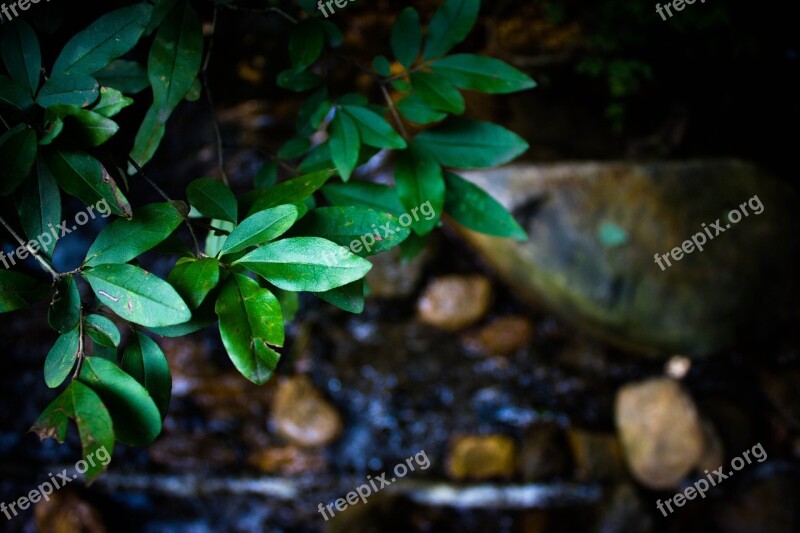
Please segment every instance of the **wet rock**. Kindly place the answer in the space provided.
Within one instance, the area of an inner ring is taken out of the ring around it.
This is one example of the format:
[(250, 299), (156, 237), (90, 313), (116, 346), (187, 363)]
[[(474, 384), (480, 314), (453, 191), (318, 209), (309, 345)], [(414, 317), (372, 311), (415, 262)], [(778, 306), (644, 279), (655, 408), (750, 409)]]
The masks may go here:
[(454, 331), (462, 329), (480, 320), (488, 310), (492, 294), (491, 285), (486, 277), (477, 275), (469, 276), (452, 275), (438, 278), (429, 284), (417, 304), (418, 311), (422, 322), (447, 330)]
[(418, 286), (422, 277), (423, 270), (430, 257), (430, 253), (427, 248), (411, 261), (405, 262), (401, 259), (399, 248), (394, 248), (388, 252), (369, 257), (368, 259), (374, 266), (369, 272), (366, 279), (370, 289), (370, 297), (383, 298), (402, 298), (409, 297)]
[(495, 319), (491, 323), (477, 331), (469, 334), (464, 338), (464, 343), (467, 348), (476, 352), (492, 355), (509, 355), (525, 346), (529, 341), (533, 333), (533, 325), (527, 318), (519, 316), (508, 316)]
[(701, 420), (693, 400), (680, 384), (669, 378), (656, 378), (622, 387), (617, 394), (615, 410), (616, 423), (628, 465), (635, 478), (645, 486), (655, 489), (673, 489), (700, 461), (706, 448), (706, 438)]
[(52, 533), (103, 533), (107, 531), (101, 516), (97, 509), (79, 497), (72, 491), (68, 489), (53, 492), (48, 501), (41, 500), (34, 505), (34, 509), (37, 531)]
[(447, 465), (448, 476), (456, 480), (485, 480), (498, 478), (509, 479), (514, 476), (516, 469), (516, 445), (513, 439), (507, 436), (499, 435), (489, 435), (485, 436), (465, 436), (457, 438), (450, 449)]
[[(666, 357), (678, 353), (696, 357), (761, 339), (768, 341), (780, 336), (782, 324), (792, 319), (797, 292), (798, 240), (792, 238), (799, 222), (791, 217), (794, 194), (753, 165), (733, 160), (645, 164), (602, 163), (519, 165), (465, 175), (511, 209), (531, 237), (527, 243), (495, 238), (459, 229), (470, 243), (521, 298), (550, 309), (590, 333), (635, 351)], [(728, 230), (721, 219), (723, 233), (708, 241), (702, 252), (695, 250), (662, 272), (653, 255), (669, 253), (693, 235), (757, 195), (748, 215)], [(764, 265), (769, 265), (770, 287), (763, 286)]]
[(326, 400), (305, 375), (298, 375), (287, 379), (281, 382), (274, 397), (272, 412), (272, 422), (280, 435), (296, 445), (309, 447), (324, 446), (334, 441), (342, 431), (342, 422), (338, 411)]
[(271, 448), (254, 451), (247, 461), (261, 472), (272, 475), (293, 475), (324, 472), (326, 468), (325, 458), (319, 449), (305, 449), (293, 446)]
[(625, 478), (625, 468), (622, 450), (618, 438), (612, 433), (595, 432), (576, 428), (571, 428), (568, 434), (568, 440), (574, 463), (576, 480), (584, 482), (600, 482)]
[(625, 482), (620, 484), (615, 487), (608, 502), (604, 502), (601, 515), (595, 531), (599, 533), (627, 533), (631, 532), (646, 533), (654, 531), (654, 523), (652, 517), (644, 505), (633, 484)]
[(565, 452), (567, 448), (565, 436), (562, 431), (557, 425), (543, 423), (534, 425), (526, 430), (521, 446), (520, 457), (520, 466), (523, 482), (538, 482), (564, 475), (567, 470), (568, 458)]

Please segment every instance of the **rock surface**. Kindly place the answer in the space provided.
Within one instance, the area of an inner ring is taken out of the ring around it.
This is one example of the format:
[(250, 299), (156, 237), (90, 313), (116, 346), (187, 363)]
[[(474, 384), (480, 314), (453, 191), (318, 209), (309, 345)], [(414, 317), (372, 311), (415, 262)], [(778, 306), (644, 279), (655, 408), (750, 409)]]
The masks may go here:
[(618, 391), (615, 409), (616, 422), (626, 459), (633, 476), (642, 484), (653, 489), (674, 489), (704, 457), (707, 441), (702, 422), (693, 400), (678, 383), (671, 379), (658, 378), (624, 386)]
[(96, 508), (76, 495), (73, 491), (67, 489), (55, 492), (49, 497), (49, 501), (42, 500), (35, 504), (34, 511), (38, 531), (54, 533), (103, 533), (107, 531), (100, 514)]
[(326, 400), (305, 375), (298, 375), (281, 382), (275, 395), (272, 411), (272, 420), (279, 434), (296, 445), (308, 447), (324, 446), (334, 441), (342, 431), (342, 422), (338, 411)]
[[(627, 348), (652, 355), (667, 356), (676, 353), (697, 356), (718, 352), (761, 334), (768, 341), (794, 311), (798, 249), (792, 194), (753, 165), (735, 160), (640, 164), (602, 163), (519, 165), (465, 175), (511, 209), (531, 238), (527, 243), (495, 238), (460, 229), (465, 237), (521, 298), (548, 308), (590, 333)], [(703, 252), (694, 251), (662, 272), (653, 255), (668, 253), (720, 217), (724, 233), (708, 240)], [(764, 209), (758, 216), (749, 208), (749, 215), (729, 229), (725, 228), (727, 213), (757, 195)], [(764, 273), (769, 272), (770, 286), (763, 285)]]
[(504, 316), (496, 319), (476, 332), (469, 334), (465, 339), (464, 343), (469, 349), (489, 355), (510, 355), (527, 344), (533, 333), (533, 325), (527, 318), (519, 316)]
[(426, 288), (417, 305), (420, 318), (423, 322), (450, 331), (456, 331), (471, 325), (481, 319), (487, 312), (491, 301), (492, 293), (491, 284), (486, 277), (477, 275), (469, 276), (450, 275), (435, 279)]
[(485, 436), (466, 436), (457, 438), (451, 447), (447, 465), (447, 470), (450, 477), (456, 480), (484, 480), (500, 478), (507, 479), (512, 478), (516, 470), (516, 444), (510, 437), (502, 435), (489, 435)]

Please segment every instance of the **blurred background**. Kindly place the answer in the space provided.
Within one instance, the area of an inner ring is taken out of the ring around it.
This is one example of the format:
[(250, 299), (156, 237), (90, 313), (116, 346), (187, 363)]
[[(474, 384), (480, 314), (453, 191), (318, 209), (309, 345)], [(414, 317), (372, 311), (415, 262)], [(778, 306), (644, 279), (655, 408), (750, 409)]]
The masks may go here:
[[(466, 175), (510, 208), (531, 237), (525, 244), (481, 237), (447, 221), (422, 254), (408, 263), (391, 253), (375, 259), (366, 311), (352, 316), (311, 297), (302, 297), (276, 377), (262, 388), (250, 384), (231, 367), (214, 327), (182, 339), (159, 339), (173, 371), (173, 399), (162, 436), (146, 450), (117, 446), (109, 472), (88, 489), (76, 482), (10, 521), (0, 516), (3, 531), (330, 531), (655, 532), (659, 531), (800, 532), (800, 356), (798, 338), (797, 127), (800, 116), (800, 42), (796, 4), (716, 0), (693, 3), (664, 22), (648, 0), (501, 0), (484, 3), (476, 30), (457, 50), (499, 57), (538, 81), (537, 89), (510, 96), (467, 95), (467, 116), (498, 122), (525, 137), (532, 149), (511, 167)], [(279, 15), (221, 8), (210, 65), (210, 86), (222, 136), (227, 173), (236, 192), (248, 191), (255, 171), (293, 135), (294, 117), (305, 98), (276, 87), (276, 75), (289, 66), (287, 21)], [(0, 501), (11, 502), (79, 458), (80, 447), (73, 427), (66, 445), (42, 442), (27, 430), (53, 396), (41, 377), (42, 363), (54, 339), (42, 304), (31, 311), (4, 315), (0, 326), (6, 347), (0, 361)], [(190, 180), (217, 173), (217, 144), (210, 105), (205, 99), (179, 107), (148, 173), (171, 197), (181, 198)], [(343, 52), (365, 65), (389, 49), (388, 34), (399, 11), (410, 3), (428, 20), (440, 2), (356, 0), (330, 17), (344, 33)], [(100, 14), (91, 1), (56, 1), (34, 6), (25, 16), (42, 34), (46, 65), (59, 52), (65, 20), (87, 24)], [(652, 260), (756, 196), (765, 207), (663, 272)], [(316, 510), (423, 450), (431, 463), (327, 521)], [(760, 443), (767, 455), (666, 517), (655, 505)], [(359, 91), (379, 102), (379, 89), (351, 63), (331, 61), (327, 74), (333, 92)], [(100, 227), (88, 227), (61, 240), (55, 260), (58, 267), (75, 268)], [(125, 154), (149, 102), (140, 97), (121, 117), (123, 128), (110, 147)], [(392, 160), (380, 156), (356, 177), (390, 183)], [(142, 263), (164, 277), (176, 259), (151, 253)], [(129, 199), (138, 204), (159, 200), (153, 189), (132, 181)], [(212, 3), (198, 0), (195, 5), (210, 26)], [(293, 2), (275, 2), (293, 15), (301, 11)], [(12, 239), (3, 233), (0, 243), (9, 252)], [(70, 199), (67, 214), (82, 207)]]

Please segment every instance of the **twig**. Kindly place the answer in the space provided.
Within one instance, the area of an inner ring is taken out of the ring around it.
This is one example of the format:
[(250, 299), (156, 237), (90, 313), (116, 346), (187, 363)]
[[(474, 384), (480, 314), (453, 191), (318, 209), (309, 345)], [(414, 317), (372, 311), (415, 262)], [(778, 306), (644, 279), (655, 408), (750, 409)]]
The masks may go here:
[(383, 83), (381, 83), (380, 86), (382, 92), (386, 100), (388, 106), (393, 115), (394, 119), (397, 124), (404, 139), (408, 142), (409, 137), (401, 118), (391, 97), (388, 91)]
[(85, 355), (84, 350), (84, 334), (83, 313), (83, 309), (82, 304), (79, 310), (79, 336), (78, 357), (79, 357), (75, 372), (72, 379), (76, 379), (79, 375)]
[(215, 6), (213, 13), (211, 32), (207, 49), (201, 72), (206, 99), (210, 109), (213, 126), (216, 138), (218, 161), (218, 165), (224, 184), (229, 186), (229, 180), (224, 168), (224, 152), (221, 131), (208, 81), (208, 77), (207, 73), (210, 62), (211, 54), (214, 44), (219, 8)]
[(1, 215), (0, 218), (0, 222), (11, 234), (21, 246), (25, 247), (28, 251), (41, 265), (44, 269), (50, 273), (54, 280), (59, 280), (62, 276), (62, 274), (58, 273), (51, 265), (34, 250), (28, 246), (27, 242), (22, 239), (4, 219)]

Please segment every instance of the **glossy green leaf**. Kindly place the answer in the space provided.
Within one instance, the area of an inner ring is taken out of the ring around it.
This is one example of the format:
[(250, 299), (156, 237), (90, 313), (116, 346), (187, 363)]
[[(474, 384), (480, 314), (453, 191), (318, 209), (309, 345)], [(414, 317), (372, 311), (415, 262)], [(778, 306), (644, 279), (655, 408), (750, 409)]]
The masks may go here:
[(397, 217), (403, 214), (405, 210), (395, 189), (385, 185), (368, 182), (358, 181), (344, 184), (334, 183), (327, 185), (322, 189), (322, 193), (328, 201), (337, 206), (348, 206), (352, 205), (368, 207), (384, 213), (389, 213)]
[(458, 115), (463, 113), (465, 109), (465, 102), (460, 92), (445, 77), (432, 73), (419, 71), (411, 73), (411, 80), (417, 94), (423, 102), (435, 109)]
[(25, 181), (31, 172), (37, 155), (37, 140), (35, 131), (26, 125), (20, 124), (0, 136), (0, 177), (0, 197), (10, 194)]
[(296, 204), (303, 202), (323, 186), (335, 173), (329, 169), (316, 172), (285, 181), (259, 194), (257, 198), (248, 212), (251, 215), (263, 210), (281, 205)]
[(33, 105), (33, 99), (28, 92), (26, 87), (13, 80), (9, 77), (4, 75), (0, 75), (0, 104), (4, 104), (23, 110), (27, 109)]
[(124, 353), (122, 361), (121, 368), (143, 386), (148, 392), (157, 406), (162, 420), (166, 417), (171, 397), (172, 380), (168, 362), (166, 356), (156, 342), (139, 331), (132, 338)]
[(398, 195), (407, 212), (411, 213), (413, 209), (419, 210), (423, 204), (431, 206), (434, 215), (412, 220), (411, 226), (414, 232), (419, 235), (425, 235), (431, 232), (436, 226), (443, 210), (445, 195), (445, 186), (441, 167), (431, 153), (418, 146), (415, 141), (408, 150), (400, 153), (395, 168), (395, 177)]
[(245, 267), (261, 276), (274, 285), (284, 290), (297, 291), (324, 292), (363, 278), (372, 266), (369, 262), (328, 240), (316, 237), (296, 237), (273, 242), (256, 249), (234, 263)]
[(186, 194), (190, 204), (206, 217), (214, 219), (224, 220), (236, 223), (238, 220), (238, 207), (236, 198), (231, 189), (221, 182), (210, 178), (204, 178), (192, 181), (187, 188)]
[(74, 276), (70, 274), (59, 280), (56, 284), (55, 290), (48, 313), (48, 320), (51, 327), (56, 331), (63, 334), (76, 328), (80, 320), (81, 300), (77, 284)]
[(381, 76), (385, 77), (389, 77), (391, 74), (391, 63), (386, 56), (380, 55), (373, 58), (372, 66), (373, 70)]
[(441, 121), (447, 117), (446, 113), (436, 110), (428, 104), (416, 93), (412, 93), (397, 103), (397, 108), (403, 117), (412, 122), (423, 125)]
[(220, 278), (220, 271), (219, 262), (216, 258), (181, 259), (168, 276), (168, 281), (192, 310), (198, 308), (213, 289), (218, 285)]
[(313, 293), (323, 300), (341, 309), (351, 313), (358, 314), (363, 312), (365, 304), (364, 280), (358, 280), (347, 285), (324, 292)]
[(427, 148), (444, 167), (471, 169), (488, 168), (504, 164), (516, 158), (528, 149), (527, 141), (501, 126), (486, 122), (459, 119), (455, 119), (419, 134), (414, 141)]
[[(7, 270), (7, 268), (0, 268), (0, 313), (9, 312), (24, 308), (43, 297), (48, 291), (50, 286), (24, 274)], [(10, 260), (6, 257), (1, 257), (0, 261), (2, 261), (4, 267), (10, 266)]]
[(141, 64), (135, 61), (123, 60), (119, 59), (112, 62), (105, 68), (95, 73), (94, 76), (101, 86), (115, 89), (125, 94), (137, 94), (150, 86), (146, 68)]
[(358, 106), (348, 105), (343, 105), (342, 108), (355, 122), (360, 134), (363, 143), (378, 148), (385, 148), (402, 149), (406, 147), (406, 143), (403, 139), (382, 116), (367, 108)]
[(331, 156), (341, 177), (344, 181), (348, 181), (358, 162), (361, 141), (358, 129), (354, 121), (346, 114), (342, 112), (337, 112), (331, 124), (330, 141), (329, 139)]
[(311, 143), (309, 139), (305, 137), (295, 137), (286, 142), (280, 149), (277, 154), (280, 159), (294, 159), (303, 156), (311, 147)]
[(7, 70), (13, 80), (25, 88), (28, 94), (33, 98), (38, 88), (41, 75), (41, 52), (39, 42), (35, 33), (24, 19), (16, 21), (12, 24), (4, 24), (0, 33), (0, 51)]
[(424, 57), (425, 61), (442, 56), (467, 37), (476, 23), (480, 6), (480, 0), (445, 0), (443, 4), (438, 8), (429, 25)]
[(79, 107), (85, 107), (96, 101), (99, 95), (99, 84), (94, 78), (86, 74), (74, 73), (62, 73), (54, 75), (48, 79), (39, 91), (36, 98), (36, 103), (42, 107), (47, 108), (53, 105), (61, 104), (68, 105), (75, 105)]
[(293, 228), (292, 235), (321, 237), (340, 245), (349, 247), (352, 252), (362, 257), (373, 255), (387, 251), (397, 246), (410, 235), (410, 231), (399, 223), (398, 219), (389, 214), (365, 207), (351, 206), (317, 208), (309, 213)]
[(422, 43), (422, 29), (418, 12), (413, 7), (406, 7), (401, 12), (397, 18), (392, 31), (391, 40), (391, 45), (394, 56), (404, 67), (408, 68), (412, 65), (419, 55)]
[[(218, 256), (227, 239), (228, 236), (236, 226), (231, 222), (214, 219), (211, 222), (210, 226), (215, 229), (209, 231), (205, 243), (205, 254), (214, 257)], [(217, 229), (222, 231), (216, 231)]]
[(99, 18), (88, 27), (71, 38), (61, 51), (52, 69), (54, 75), (65, 73), (90, 75), (106, 67), (114, 60), (129, 52), (138, 42), (152, 14), (152, 6), (145, 1), (131, 6), (115, 10)]
[(87, 465), (87, 469), (84, 475), (88, 485), (107, 470), (114, 448), (115, 442), (114, 429), (109, 411), (95, 392), (81, 382), (73, 381), (40, 415), (30, 430), (38, 435), (41, 440), (52, 438), (63, 444), (67, 434), (68, 419), (75, 420), (80, 436), (83, 457)]
[(178, 324), (188, 321), (192, 316), (186, 304), (171, 285), (155, 276), (136, 266), (125, 264), (103, 264), (83, 271), (83, 275), (95, 292), (99, 304), (107, 306), (123, 319), (147, 327), (158, 327)]
[(44, 139), (41, 144), (48, 144), (50, 140), (61, 133), (62, 126), (69, 122), (68, 137), (70, 146), (95, 147), (104, 143), (116, 134), (119, 129), (118, 124), (105, 116), (87, 109), (83, 109), (76, 105), (56, 104), (49, 107), (45, 114), (45, 120), (50, 123), (62, 123), (61, 127), (45, 141)]
[(254, 178), (254, 187), (257, 189), (268, 189), (275, 185), (277, 181), (278, 170), (278, 166), (275, 162), (271, 161), (262, 165)]
[(231, 254), (244, 250), (248, 247), (265, 243), (278, 237), (291, 228), (298, 218), (299, 213), (295, 205), (281, 205), (273, 208), (265, 209), (245, 219), (240, 225), (235, 228), (222, 247), (221, 255)]
[(109, 319), (101, 315), (93, 314), (84, 317), (84, 330), (95, 343), (95, 355), (97, 355), (98, 347), (109, 348), (115, 357), (116, 355), (116, 348), (120, 345), (121, 338), (119, 330), (115, 324)]
[(482, 189), (470, 182), (459, 176), (448, 172), (445, 176), (447, 188), (445, 210), (456, 221), (468, 228), (485, 234), (521, 240), (527, 240), (526, 233), (503, 206)]
[[(130, 156), (140, 166), (150, 161), (157, 150), (166, 132), (166, 126), (167, 114), (152, 106), (148, 110), (137, 133)], [(136, 174), (136, 168), (132, 165), (129, 165), (128, 174)]]
[(84, 263), (87, 267), (110, 263), (126, 263), (152, 248), (167, 238), (183, 221), (183, 217), (172, 204), (164, 202), (144, 206), (136, 210), (131, 220), (121, 219), (111, 223), (102, 230), (88, 251)]
[(105, 200), (112, 213), (129, 218), (132, 216), (130, 205), (113, 179), (96, 159), (83, 152), (65, 151), (58, 150), (46, 154), (44, 159), (48, 169), (55, 178), (60, 187), (69, 194), (77, 197), (88, 205), (94, 205)]
[(55, 388), (61, 385), (71, 373), (79, 356), (80, 342), (80, 335), (78, 327), (59, 336), (55, 343), (47, 355), (44, 366), (44, 375), (47, 386), (51, 388)]
[(113, 363), (105, 359), (96, 357), (88, 357), (83, 362), (79, 376), (79, 380), (96, 392), (108, 409), (112, 419), (117, 440), (129, 445), (144, 446), (152, 443), (161, 431), (162, 421), (158, 408), (147, 390), (132, 377)]
[(216, 305), (216, 312), (219, 318), (219, 327), (222, 340), (230, 359), (239, 372), (249, 380), (257, 384), (264, 384), (272, 375), (281, 356), (269, 346), (282, 346), (284, 341), (284, 327), (281, 307), (276, 297), (268, 290), (260, 287), (254, 280), (235, 273), (225, 284)]
[(291, 69), (280, 72), (277, 78), (277, 86), (297, 92), (302, 92), (319, 87), (324, 81), (322, 77), (315, 73), (307, 71), (299, 72), (298, 73)]
[(125, 96), (119, 90), (109, 87), (100, 87), (100, 99), (91, 110), (96, 113), (108, 118), (115, 116), (123, 109), (133, 104), (133, 99)]
[(291, 33), (289, 41), (289, 51), (292, 64), (294, 68), (298, 71), (304, 70), (316, 62), (322, 52), (325, 39), (325, 32), (319, 19), (313, 18), (308, 18), (295, 25)]
[(470, 54), (458, 54), (443, 58), (430, 65), (434, 72), (444, 77), (457, 87), (492, 94), (507, 94), (533, 88), (537, 85), (530, 77), (517, 69), (500, 60), (488, 57)]
[(62, 220), (60, 191), (56, 182), (49, 169), (44, 163), (40, 155), (36, 161), (35, 174), (20, 187), (17, 198), (17, 209), (22, 226), (28, 239), (37, 240), (41, 253), (46, 256), (51, 257), (56, 246), (57, 240), (51, 233), (51, 228), (56, 228), (58, 224)]

